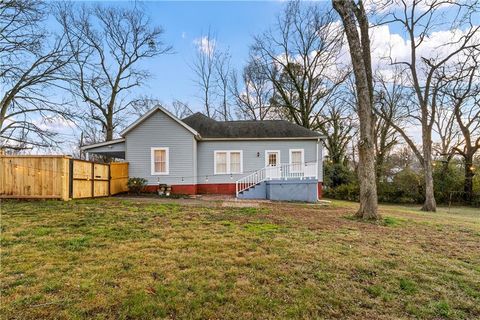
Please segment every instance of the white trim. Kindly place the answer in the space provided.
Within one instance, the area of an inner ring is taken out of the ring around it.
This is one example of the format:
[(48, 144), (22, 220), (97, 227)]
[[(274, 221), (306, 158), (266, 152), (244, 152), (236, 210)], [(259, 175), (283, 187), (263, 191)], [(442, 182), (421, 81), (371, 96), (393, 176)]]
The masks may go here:
[[(289, 149), (289, 165), (292, 166), (292, 152), (301, 152), (301, 165), (304, 165), (305, 162), (304, 157), (304, 149)], [(291, 170), (292, 173), (295, 173), (302, 172), (302, 167), (301, 169), (297, 171), (298, 170)]]
[[(239, 174), (243, 174), (243, 150), (214, 150), (214, 175)], [(217, 173), (217, 153), (226, 153), (226, 172), (224, 173)], [(230, 169), (231, 163), (231, 153), (240, 153), (240, 172), (231, 172), (231, 167)]]
[[(169, 175), (169, 148), (167, 147), (151, 147), (151, 175)], [(155, 171), (154, 152), (158, 150), (162, 150), (166, 151), (166, 171), (164, 172), (157, 172)]]
[(268, 160), (269, 160), (267, 154), (270, 153), (277, 153), (278, 155), (277, 161), (277, 165), (280, 165), (281, 163), (281, 154), (280, 150), (265, 150), (265, 167), (269, 165)]
[(119, 138), (121, 139), (117, 139), (109, 141), (97, 143), (81, 147), (80, 150), (88, 150), (94, 148), (105, 146), (122, 143), (122, 142), (126, 142), (124, 138)]
[(325, 139), (325, 137), (323, 136), (317, 136), (313, 137), (280, 137), (260, 138), (201, 138), (198, 140), (203, 141), (244, 141), (269, 140), (312, 140)]
[(157, 111), (161, 111), (168, 116), (181, 125), (186, 129), (192, 133), (194, 135), (200, 137), (199, 133), (189, 126), (172, 114), (167, 110), (161, 106), (157, 105), (151, 109), (142, 116), (135, 121), (121, 132), (120, 135), (123, 136), (133, 129), (150, 116)]

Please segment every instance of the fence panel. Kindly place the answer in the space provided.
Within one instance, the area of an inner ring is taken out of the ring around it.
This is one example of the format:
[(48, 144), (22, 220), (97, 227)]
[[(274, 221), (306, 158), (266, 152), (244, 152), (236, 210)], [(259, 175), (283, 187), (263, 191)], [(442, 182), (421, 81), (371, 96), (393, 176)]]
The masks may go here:
[(72, 173), (71, 194), (71, 198), (84, 198), (93, 197), (93, 173), (92, 162), (80, 160), (72, 160)]
[(55, 198), (68, 200), (69, 194), (69, 158), (65, 156), (0, 156), (0, 198)]
[(128, 183), (128, 162), (120, 162), (118, 163), (110, 163), (110, 194), (113, 195), (124, 192), (128, 191), (127, 181)]
[(0, 156), (0, 198), (54, 198), (66, 200), (79, 198), (102, 197), (128, 191), (127, 183), (128, 179), (128, 163), (119, 163), (103, 164), (82, 160), (72, 159), (66, 156)]
[(94, 179), (94, 189), (93, 196), (96, 197), (109, 196), (109, 165), (107, 164), (100, 164), (96, 163), (93, 165), (94, 169), (94, 175), (93, 173)]

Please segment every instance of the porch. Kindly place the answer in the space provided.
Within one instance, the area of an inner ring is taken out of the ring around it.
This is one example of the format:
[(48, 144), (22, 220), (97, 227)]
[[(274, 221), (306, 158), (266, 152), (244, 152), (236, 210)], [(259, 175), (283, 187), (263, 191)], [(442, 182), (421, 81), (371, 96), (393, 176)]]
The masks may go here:
[(246, 176), (236, 181), (236, 197), (240, 199), (261, 199), (291, 201), (300, 201), (315, 202), (319, 199), (318, 172), (318, 162), (304, 162), (306, 163), (282, 164), (274, 166), (269, 165)]

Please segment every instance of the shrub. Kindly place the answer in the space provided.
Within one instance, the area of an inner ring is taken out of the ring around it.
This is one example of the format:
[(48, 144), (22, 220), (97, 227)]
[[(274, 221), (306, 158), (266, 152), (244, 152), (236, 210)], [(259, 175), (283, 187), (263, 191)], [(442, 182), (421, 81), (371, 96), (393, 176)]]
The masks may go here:
[(380, 182), (377, 186), (378, 192), (378, 197), (380, 202), (403, 203), (420, 203), (424, 201), (423, 192), (423, 180), (422, 175), (408, 168), (405, 168), (394, 175), (391, 181)]
[(143, 190), (147, 183), (147, 180), (143, 178), (135, 177), (131, 177), (133, 178), (129, 178), (128, 181), (127, 185), (129, 189), (129, 192), (132, 192), (138, 195)]
[(324, 162), (324, 185), (331, 188), (334, 188), (338, 186), (348, 184), (353, 182), (356, 178), (355, 172), (343, 164)]
[(327, 198), (330, 198), (343, 200), (358, 201), (359, 199), (359, 186), (356, 182), (352, 182), (352, 183), (340, 185), (336, 187), (332, 188), (326, 188), (324, 193)]
[(462, 166), (456, 165), (455, 163), (451, 163), (447, 166), (443, 165), (444, 164), (435, 166), (433, 172), (434, 182), (435, 198), (438, 203), (461, 202), (463, 201), (464, 193), (464, 170)]

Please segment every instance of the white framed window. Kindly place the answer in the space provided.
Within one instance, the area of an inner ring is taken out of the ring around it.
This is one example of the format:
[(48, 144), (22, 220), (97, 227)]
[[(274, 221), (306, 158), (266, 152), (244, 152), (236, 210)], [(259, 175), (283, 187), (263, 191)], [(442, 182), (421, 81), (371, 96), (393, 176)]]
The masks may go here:
[(290, 149), (289, 152), (289, 157), (290, 171), (298, 173), (298, 172), (302, 172), (302, 166), (304, 163), (304, 149)]
[(216, 150), (214, 153), (214, 175), (221, 174), (239, 174), (243, 173), (243, 154), (242, 150)]
[(169, 148), (167, 147), (152, 147), (151, 150), (151, 175), (168, 175), (169, 173)]

